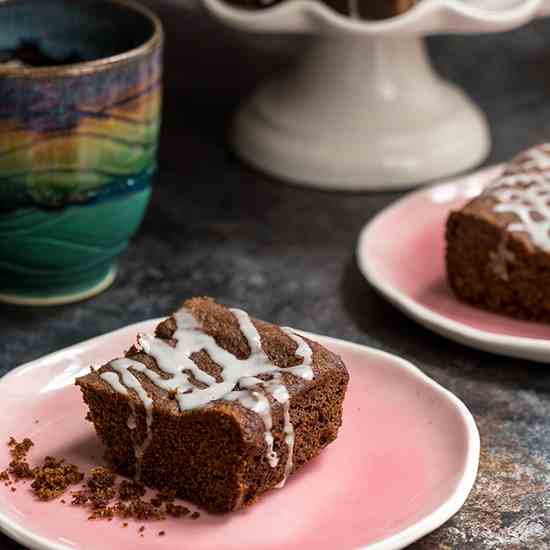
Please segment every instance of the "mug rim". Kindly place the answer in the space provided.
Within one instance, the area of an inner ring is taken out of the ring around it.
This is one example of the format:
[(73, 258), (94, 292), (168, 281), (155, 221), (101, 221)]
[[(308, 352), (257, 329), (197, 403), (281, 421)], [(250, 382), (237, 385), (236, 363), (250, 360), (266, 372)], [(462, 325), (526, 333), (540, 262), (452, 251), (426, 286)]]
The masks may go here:
[[(124, 63), (143, 56), (161, 47), (164, 41), (164, 32), (161, 20), (154, 12), (147, 7), (132, 0), (102, 0), (108, 4), (118, 5), (139, 13), (149, 20), (153, 25), (153, 33), (147, 40), (138, 46), (121, 53), (97, 59), (64, 65), (57, 65), (42, 67), (25, 66), (21, 67), (0, 66), (0, 76), (31, 77), (56, 77), (73, 76), (105, 70), (117, 64)], [(17, 2), (19, 0), (4, 0), (3, 5)]]

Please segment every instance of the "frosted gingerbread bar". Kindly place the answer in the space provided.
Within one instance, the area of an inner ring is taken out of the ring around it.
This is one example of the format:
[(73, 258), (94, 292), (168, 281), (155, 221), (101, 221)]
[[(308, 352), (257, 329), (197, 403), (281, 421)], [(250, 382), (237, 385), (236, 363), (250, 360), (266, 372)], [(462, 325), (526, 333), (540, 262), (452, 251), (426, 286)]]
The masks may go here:
[(107, 449), (108, 459), (119, 473), (137, 478), (152, 487), (171, 489), (181, 498), (189, 500), (213, 512), (228, 512), (253, 502), (268, 489), (283, 486), (288, 477), (336, 439), (342, 420), (342, 407), (349, 374), (340, 358), (317, 343), (294, 332), (250, 317), (244, 311), (226, 308), (207, 298), (194, 298), (185, 302), (182, 308), (158, 326), (155, 335), (138, 335), (136, 345), (122, 358), (116, 359), (76, 381), (89, 408), (88, 417)]
[(449, 284), (459, 298), (469, 303), (496, 312), (523, 319), (550, 322), (550, 144), (543, 144), (528, 150), (514, 158), (504, 169), (503, 173), (478, 196), (461, 209), (451, 213), (447, 221), (446, 236), (447, 245), (446, 261)]

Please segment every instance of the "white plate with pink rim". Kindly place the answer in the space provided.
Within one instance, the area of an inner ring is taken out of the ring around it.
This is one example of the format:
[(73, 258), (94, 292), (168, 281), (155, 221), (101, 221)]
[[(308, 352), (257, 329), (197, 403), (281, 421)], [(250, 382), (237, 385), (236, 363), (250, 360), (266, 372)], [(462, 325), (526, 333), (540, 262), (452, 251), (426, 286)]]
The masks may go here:
[[(473, 417), (462, 402), (407, 361), (383, 352), (341, 340), (305, 333), (343, 357), (351, 376), (344, 408), (344, 422), (337, 440), (289, 480), (284, 489), (272, 491), (251, 507), (226, 516), (203, 514), (197, 521), (171, 518), (160, 524), (143, 522), (131, 523), (124, 530), (118, 518), (110, 522), (88, 521), (85, 510), (55, 500), (44, 504), (35, 500), (27, 487), (18, 485), (15, 493), (0, 484), (0, 530), (33, 550), (173, 549), (214, 550), (280, 549), (396, 550), (403, 548), (441, 525), (461, 508), (475, 481), (479, 457), (479, 436)], [(100, 365), (119, 355), (135, 341), (136, 333), (151, 333), (159, 320), (149, 320), (83, 342), (17, 368), (0, 380), (3, 412), (0, 439), (29, 437), (35, 442), (28, 456), (31, 466), (47, 455), (62, 456), (85, 471), (100, 463), (102, 451), (90, 423), (84, 421), (86, 410), (73, 379), (88, 371), (90, 364)], [(8, 463), (7, 449), (0, 449), (0, 462)], [(141, 538), (137, 529), (144, 523), (146, 527)], [(157, 533), (161, 528), (166, 534), (160, 537)]]
[(546, 363), (550, 362), (550, 325), (523, 321), (485, 311), (458, 301), (447, 285), (444, 261), (444, 244), (445, 222), (450, 211), (459, 208), (469, 200), (480, 193), (485, 186), (501, 173), (503, 166), (493, 166), (470, 175), (439, 184), (408, 194), (381, 212), (362, 229), (357, 246), (358, 265), (367, 280), (384, 296), (405, 313), (424, 326), (459, 343), (489, 352)]

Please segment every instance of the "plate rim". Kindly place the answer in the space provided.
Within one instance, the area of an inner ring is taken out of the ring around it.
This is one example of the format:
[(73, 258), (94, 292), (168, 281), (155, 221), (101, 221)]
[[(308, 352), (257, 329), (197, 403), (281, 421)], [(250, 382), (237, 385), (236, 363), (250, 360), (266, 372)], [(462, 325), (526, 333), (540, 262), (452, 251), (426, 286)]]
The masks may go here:
[[(431, 378), (412, 362), (396, 355), (379, 349), (345, 340), (295, 329), (302, 335), (364, 353), (388, 361), (395, 367), (406, 371), (444, 397), (455, 410), (466, 431), (466, 451), (464, 455), (464, 464), (461, 476), (452, 492), (436, 509), (422, 519), (389, 537), (356, 548), (355, 550), (399, 550), (407, 546), (441, 526), (461, 508), (473, 487), (477, 476), (480, 452), (480, 436), (473, 415), (462, 401), (450, 391)], [(0, 531), (31, 550), (74, 550), (74, 547), (52, 540), (37, 534), (13, 520), (0, 509)], [(54, 356), (63, 354), (69, 351), (96, 344), (100, 340), (149, 324), (154, 325), (165, 318), (155, 318), (132, 324), (80, 342), (43, 356), (14, 368), (0, 378), (0, 389), (14, 377), (26, 370), (35, 367), (37, 363), (47, 360), (51, 361)]]
[[(384, 297), (400, 310), (419, 324), (440, 335), (448, 338), (460, 344), (484, 351), (510, 357), (530, 360), (540, 363), (550, 363), (550, 340), (490, 332), (450, 319), (444, 315), (433, 311), (391, 284), (384, 279), (371, 264), (367, 251), (367, 246), (370, 240), (373, 229), (379, 221), (413, 199), (425, 195), (429, 195), (439, 188), (450, 186), (463, 188), (473, 176), (483, 176), (497, 170), (502, 165), (494, 165), (459, 178), (434, 184), (409, 193), (386, 207), (365, 224), (359, 234), (356, 247), (356, 259), (359, 269), (368, 282)], [(447, 206), (441, 203), (442, 208)]]

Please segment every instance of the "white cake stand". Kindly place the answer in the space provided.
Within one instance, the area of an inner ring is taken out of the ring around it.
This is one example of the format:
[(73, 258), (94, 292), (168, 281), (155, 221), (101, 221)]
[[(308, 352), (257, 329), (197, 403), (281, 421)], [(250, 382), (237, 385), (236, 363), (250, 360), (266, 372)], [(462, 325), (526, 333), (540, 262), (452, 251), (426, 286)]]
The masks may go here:
[(260, 33), (304, 33), (315, 37), (310, 48), (286, 71), (265, 84), (245, 103), (235, 117), (230, 139), (235, 152), (248, 163), (283, 180), (313, 187), (337, 190), (384, 190), (408, 187), (463, 171), (480, 163), (490, 150), (490, 139), (485, 117), (461, 90), (440, 78), (432, 69), (422, 37), (437, 33), (479, 33), (509, 30), (528, 22), (543, 8), (544, 0), (424, 0), (401, 16), (377, 22), (359, 20), (339, 15), (318, 0), (288, 0), (265, 10), (246, 10), (234, 7), (222, 0), (201, 0), (208, 12), (225, 24), (244, 31)]

